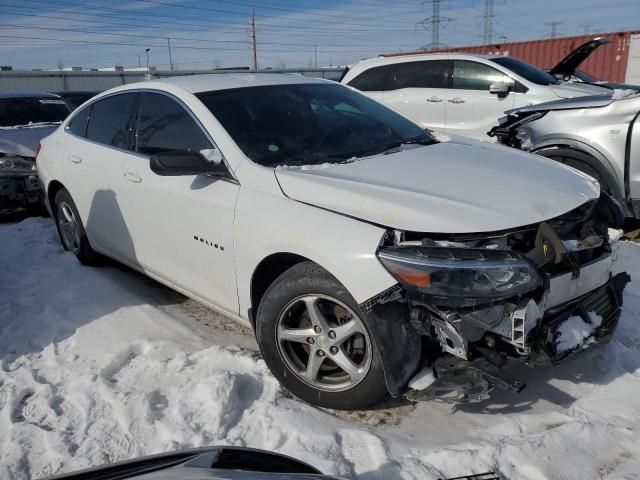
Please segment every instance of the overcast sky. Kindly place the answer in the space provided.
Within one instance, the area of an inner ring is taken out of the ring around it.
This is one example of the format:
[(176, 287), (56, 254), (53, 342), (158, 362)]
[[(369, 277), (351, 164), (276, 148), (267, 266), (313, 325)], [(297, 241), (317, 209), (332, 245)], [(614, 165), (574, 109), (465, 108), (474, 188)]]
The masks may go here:
[[(181, 68), (207, 68), (251, 65), (250, 32), (250, 12), (253, 5), (256, 17), (259, 67), (307, 67), (318, 62), (319, 66), (342, 65), (381, 53), (414, 50), (432, 42), (430, 24), (424, 26), (419, 21), (432, 15), (432, 2), (377, 0), (127, 0), (96, 1), (68, 0), (0, 0), (0, 65), (11, 65), (15, 68), (54, 68), (58, 65), (92, 67), (146, 65), (145, 49), (150, 48), (150, 64), (159, 68), (169, 68), (167, 38), (171, 39), (173, 62)], [(562, 22), (556, 26), (559, 36), (625, 30), (640, 30), (640, 0), (494, 0), (493, 42), (547, 38), (551, 31), (550, 21)], [(485, 0), (442, 0), (440, 15), (449, 19), (440, 26), (440, 42), (452, 46), (482, 44), (483, 37)]]

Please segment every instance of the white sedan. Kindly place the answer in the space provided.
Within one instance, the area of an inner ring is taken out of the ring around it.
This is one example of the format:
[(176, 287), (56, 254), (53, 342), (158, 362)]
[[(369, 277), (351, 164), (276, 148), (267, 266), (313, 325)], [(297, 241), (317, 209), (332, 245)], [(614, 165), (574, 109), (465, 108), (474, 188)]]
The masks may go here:
[[(105, 254), (253, 327), (263, 356), (274, 375), (295, 395), (316, 405), (344, 409), (364, 408), (388, 393), (399, 396), (428, 359), (437, 379), (423, 394), (458, 399), (483, 398), (494, 385), (519, 391), (525, 384), (502, 371), (504, 362), (514, 358), (534, 363), (555, 362), (610, 338), (617, 321), (626, 274), (610, 277), (616, 247), (606, 228), (621, 223), (616, 206), (592, 178), (549, 160), (499, 146), (479, 145), (466, 141), (439, 142), (419, 125), (350, 88), (332, 82), (289, 75), (222, 75), (178, 77), (122, 86), (100, 94), (81, 106), (51, 135), (43, 140), (37, 159), (38, 171), (63, 245), (85, 264), (94, 264)], [(576, 342), (564, 334), (563, 325), (578, 318), (589, 331)]]

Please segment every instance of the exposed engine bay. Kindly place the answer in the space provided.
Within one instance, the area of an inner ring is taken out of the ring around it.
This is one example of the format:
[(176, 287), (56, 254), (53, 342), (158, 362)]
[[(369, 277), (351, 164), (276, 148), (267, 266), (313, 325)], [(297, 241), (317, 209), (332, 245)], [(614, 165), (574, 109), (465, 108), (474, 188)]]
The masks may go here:
[[(379, 302), (395, 301), (406, 305), (409, 325), (423, 339), (422, 356), (427, 352), (436, 377), (434, 384), (423, 392), (409, 393), (415, 398), (438, 398), (455, 401), (483, 400), (494, 386), (521, 391), (525, 383), (509, 375), (502, 367), (512, 358), (532, 366), (557, 363), (610, 339), (619, 319), (623, 288), (630, 279), (626, 272), (613, 276), (611, 272), (624, 219), (619, 206), (604, 192), (600, 197), (550, 221), (499, 232), (446, 235), (396, 231), (388, 232), (378, 253), (379, 260), (399, 282), (397, 290), (380, 298)], [(566, 322), (583, 322), (587, 333), (576, 341), (570, 337), (573, 331)]]

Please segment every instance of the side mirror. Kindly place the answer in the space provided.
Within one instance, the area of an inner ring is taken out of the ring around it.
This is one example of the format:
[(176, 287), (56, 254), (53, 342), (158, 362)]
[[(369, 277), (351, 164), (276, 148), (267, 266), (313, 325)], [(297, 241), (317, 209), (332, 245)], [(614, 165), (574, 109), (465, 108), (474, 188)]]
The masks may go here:
[(209, 175), (223, 177), (230, 175), (222, 159), (222, 156), (218, 149), (208, 149), (201, 152), (193, 151), (172, 151), (153, 154), (150, 159), (150, 167), (153, 172), (161, 176)]
[(490, 94), (495, 94), (502, 98), (503, 97), (504, 97), (509, 94), (510, 89), (510, 85), (504, 82), (498, 82), (490, 85)]

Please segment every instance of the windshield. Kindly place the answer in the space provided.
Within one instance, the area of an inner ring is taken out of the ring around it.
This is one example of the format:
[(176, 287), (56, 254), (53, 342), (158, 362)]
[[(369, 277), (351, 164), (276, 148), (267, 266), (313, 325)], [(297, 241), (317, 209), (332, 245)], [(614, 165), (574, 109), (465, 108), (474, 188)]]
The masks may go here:
[(68, 116), (70, 112), (64, 101), (60, 99), (50, 98), (26, 98), (10, 98), (0, 99), (0, 127), (6, 127), (27, 125), (30, 123), (58, 123), (64, 120)]
[(378, 154), (406, 143), (435, 144), (435, 139), (418, 126), (400, 115), (361, 94), (338, 84), (295, 84), (291, 85), (275, 85), (222, 90), (199, 93), (198, 97), (216, 117), (246, 155), (262, 166), (297, 165), (316, 163), (337, 163), (346, 161), (352, 158)]
[(489, 60), (511, 71), (534, 84), (541, 85), (556, 85), (561, 82), (552, 75), (539, 68), (511, 57), (496, 57), (494, 58), (490, 58)]

